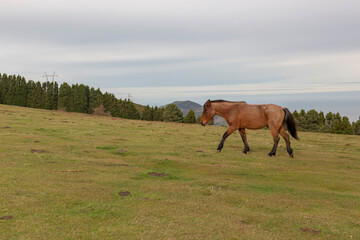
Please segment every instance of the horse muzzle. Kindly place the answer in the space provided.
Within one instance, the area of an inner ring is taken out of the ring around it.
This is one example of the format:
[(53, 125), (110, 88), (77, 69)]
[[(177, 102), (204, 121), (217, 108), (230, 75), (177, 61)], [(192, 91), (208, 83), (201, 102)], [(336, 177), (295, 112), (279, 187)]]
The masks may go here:
[(207, 125), (203, 122), (201, 122), (199, 123), (203, 126), (205, 126)]

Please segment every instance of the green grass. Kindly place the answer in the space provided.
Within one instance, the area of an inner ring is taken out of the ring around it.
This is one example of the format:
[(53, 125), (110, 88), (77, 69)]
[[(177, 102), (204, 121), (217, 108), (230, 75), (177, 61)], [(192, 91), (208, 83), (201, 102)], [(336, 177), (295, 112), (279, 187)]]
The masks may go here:
[[(354, 136), (299, 132), (301, 141), (292, 140), (295, 158), (288, 157), (283, 138), (280, 142), (276, 157), (269, 158), (267, 154), (272, 148), (272, 138), (268, 130), (248, 131), (248, 139), (251, 150), (247, 155), (242, 154), (243, 144), (238, 133), (229, 136), (222, 152), (217, 155), (216, 148), (226, 128), (222, 127), (139, 121), (99, 116), (31, 109), (4, 105), (0, 105), (0, 217), (12, 215), (11, 219), (0, 220), (0, 239), (230, 239), (360, 239), (360, 137)], [(121, 191), (130, 191), (131, 195), (123, 197), (117, 194)]]

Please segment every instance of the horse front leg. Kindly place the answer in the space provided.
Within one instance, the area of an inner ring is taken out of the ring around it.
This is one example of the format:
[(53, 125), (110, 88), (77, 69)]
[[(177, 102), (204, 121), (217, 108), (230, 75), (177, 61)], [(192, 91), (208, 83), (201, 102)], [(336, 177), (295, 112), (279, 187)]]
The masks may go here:
[(221, 152), (222, 149), (224, 145), (224, 143), (227, 137), (233, 133), (236, 129), (236, 128), (230, 126), (227, 130), (223, 135), (222, 139), (219, 145), (218, 146), (217, 151), (218, 153)]

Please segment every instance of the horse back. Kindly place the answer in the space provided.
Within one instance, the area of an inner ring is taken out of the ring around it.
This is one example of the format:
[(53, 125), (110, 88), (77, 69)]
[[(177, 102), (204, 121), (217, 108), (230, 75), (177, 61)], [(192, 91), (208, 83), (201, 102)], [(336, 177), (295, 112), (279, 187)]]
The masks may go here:
[(244, 103), (240, 103), (236, 108), (237, 124), (239, 128), (258, 129), (263, 128), (268, 125), (271, 126), (279, 125), (279, 128), (283, 122), (284, 114), (283, 108), (277, 105), (271, 104), (255, 105)]

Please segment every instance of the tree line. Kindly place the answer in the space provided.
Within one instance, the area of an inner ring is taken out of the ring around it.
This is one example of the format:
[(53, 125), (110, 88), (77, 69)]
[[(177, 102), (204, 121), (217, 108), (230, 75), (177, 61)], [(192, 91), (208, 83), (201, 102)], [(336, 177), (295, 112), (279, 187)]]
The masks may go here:
[(196, 119), (194, 110), (190, 110), (184, 118), (183, 114), (179, 108), (174, 104), (169, 104), (164, 107), (162, 107), (158, 108), (157, 106), (153, 107), (151, 107), (148, 105), (144, 108), (141, 119), (143, 120), (150, 121), (159, 121), (172, 122), (193, 123), (199, 122), (199, 119)]
[(300, 131), (317, 132), (327, 133), (344, 134), (351, 134), (360, 135), (360, 117), (356, 122), (350, 123), (349, 118), (345, 116), (341, 116), (339, 113), (335, 113), (329, 112), (325, 115), (322, 111), (318, 112), (313, 109), (306, 112), (303, 108), (300, 112), (294, 111), (293, 114), (296, 121), (298, 127)]
[(66, 83), (62, 83), (59, 87), (57, 82), (35, 82), (31, 80), (26, 81), (24, 77), (14, 75), (0, 74), (0, 104), (4, 104), (52, 110), (62, 110), (70, 112), (88, 113), (90, 114), (98, 112), (97, 113), (130, 119), (140, 119), (140, 115), (138, 111), (130, 100), (117, 99), (113, 94), (107, 93), (103, 94), (98, 87), (97, 89), (81, 84), (74, 84), (70, 85)]
[[(113, 94), (105, 92), (104, 94), (98, 89), (92, 88), (82, 84), (74, 84), (70, 85), (64, 82), (59, 87), (57, 82), (35, 82), (31, 80), (26, 81), (24, 77), (17, 75), (0, 74), (0, 104), (4, 104), (52, 110), (62, 110), (70, 112), (75, 112), (93, 114), (104, 114), (115, 117), (119, 117), (129, 119), (140, 119), (150, 121), (182, 122), (185, 123), (198, 123), (200, 119), (200, 115), (196, 118), (193, 110), (190, 110), (184, 118), (180, 109), (174, 104), (170, 104), (164, 107), (152, 107), (146, 105), (141, 115), (135, 106), (133, 102), (128, 99), (117, 99)], [(325, 115), (322, 111), (310, 110), (309, 111), (301, 110), (300, 112), (294, 111), (293, 114), (300, 130), (305, 131), (344, 134), (353, 134), (360, 135), (360, 117), (358, 121), (351, 123), (348, 118), (337, 113), (330, 112)]]

